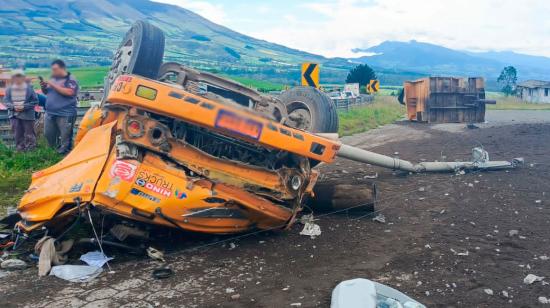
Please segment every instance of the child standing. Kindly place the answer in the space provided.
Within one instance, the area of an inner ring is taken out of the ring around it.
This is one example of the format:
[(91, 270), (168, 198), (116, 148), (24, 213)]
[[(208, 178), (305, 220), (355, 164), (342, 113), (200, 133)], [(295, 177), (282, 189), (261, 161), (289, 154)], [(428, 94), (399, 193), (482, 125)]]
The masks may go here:
[(22, 70), (15, 70), (12, 75), (12, 81), (10, 85), (6, 90), (4, 100), (5, 105), (8, 109), (8, 114), (15, 139), (16, 147), (16, 151), (27, 151), (36, 148), (36, 136), (34, 128), (35, 118), (35, 113), (34, 106), (38, 103), (38, 99), (32, 85), (26, 80), (26, 76)]

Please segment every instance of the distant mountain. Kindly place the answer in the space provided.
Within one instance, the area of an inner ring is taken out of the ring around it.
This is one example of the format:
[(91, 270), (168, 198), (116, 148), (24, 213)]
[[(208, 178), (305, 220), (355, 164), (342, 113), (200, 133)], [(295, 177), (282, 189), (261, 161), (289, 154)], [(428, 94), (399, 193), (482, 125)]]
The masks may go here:
[(432, 44), (414, 41), (406, 42), (387, 41), (367, 49), (355, 49), (356, 52), (368, 53), (373, 55), (359, 57), (351, 60), (387, 69), (406, 69), (411, 71), (433, 75), (482, 76), (495, 81), (504, 66), (512, 65), (518, 68), (519, 79), (550, 79), (550, 58), (526, 55), (509, 52), (490, 52), (478, 53), (459, 51)]
[(303, 61), (310, 61), (340, 65), (347, 65), (346, 61), (329, 60), (321, 56), (305, 52), (246, 36), (214, 23), (182, 7), (142, 0), (10, 0), (1, 2), (0, 9), (0, 62), (9, 65), (43, 66), (48, 64), (52, 58), (61, 57), (68, 60), (71, 65), (108, 65), (113, 51), (117, 48), (122, 36), (135, 20), (147, 20), (165, 31), (167, 45), (166, 60), (176, 60), (198, 68), (215, 69), (235, 74), (244, 71), (263, 74), (273, 73), (278, 69), (288, 70), (292, 66), (293, 75), (297, 74), (298, 64)]

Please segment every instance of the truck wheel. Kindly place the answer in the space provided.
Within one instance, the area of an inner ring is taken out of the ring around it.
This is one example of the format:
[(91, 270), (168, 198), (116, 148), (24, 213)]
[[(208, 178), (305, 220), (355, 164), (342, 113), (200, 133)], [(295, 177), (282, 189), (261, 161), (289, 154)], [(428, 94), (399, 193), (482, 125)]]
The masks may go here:
[(285, 124), (292, 127), (315, 133), (334, 133), (338, 132), (338, 117), (335, 105), (327, 95), (317, 89), (310, 87), (296, 87), (282, 93), (279, 98), (287, 108), (288, 118)]
[(156, 79), (163, 59), (165, 43), (165, 39), (163, 31), (147, 22), (143, 21), (137, 21), (126, 34), (114, 56), (112, 65), (105, 81), (105, 97), (117, 77), (123, 74), (133, 74), (142, 76), (147, 78)]

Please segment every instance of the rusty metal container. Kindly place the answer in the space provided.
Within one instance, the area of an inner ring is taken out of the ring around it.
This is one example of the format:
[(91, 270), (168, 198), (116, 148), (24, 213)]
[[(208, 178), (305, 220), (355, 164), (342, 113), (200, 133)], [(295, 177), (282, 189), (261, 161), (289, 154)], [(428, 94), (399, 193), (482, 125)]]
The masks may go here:
[(407, 115), (409, 120), (414, 121), (433, 123), (479, 123), (485, 121), (485, 105), (497, 103), (494, 101), (485, 99), (484, 79), (480, 77), (461, 78), (453, 77), (429, 77), (411, 81), (404, 82), (404, 103), (407, 108)]

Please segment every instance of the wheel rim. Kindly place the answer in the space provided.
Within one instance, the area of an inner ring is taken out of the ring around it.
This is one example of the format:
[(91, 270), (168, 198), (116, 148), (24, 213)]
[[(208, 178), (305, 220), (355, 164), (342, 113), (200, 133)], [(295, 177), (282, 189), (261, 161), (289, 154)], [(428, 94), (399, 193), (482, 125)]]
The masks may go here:
[(293, 102), (287, 106), (288, 116), (288, 120), (286, 121), (286, 125), (296, 128), (308, 131), (312, 131), (311, 130), (313, 126), (311, 112), (307, 105), (302, 102)]
[(117, 77), (123, 74), (128, 72), (128, 69), (130, 65), (134, 51), (134, 42), (133, 38), (128, 38), (125, 42), (117, 51), (114, 57), (112, 65), (110, 69), (109, 76), (108, 75), (109, 80), (109, 84), (111, 84), (115, 81)]

